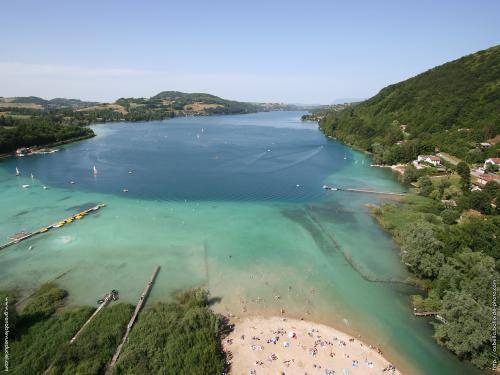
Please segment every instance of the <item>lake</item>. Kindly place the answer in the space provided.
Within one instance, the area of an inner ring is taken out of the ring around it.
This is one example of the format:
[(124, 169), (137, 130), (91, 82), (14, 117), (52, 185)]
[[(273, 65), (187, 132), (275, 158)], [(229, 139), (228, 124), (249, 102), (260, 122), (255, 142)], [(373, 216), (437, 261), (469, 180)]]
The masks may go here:
[[(118, 289), (122, 300), (136, 302), (156, 264), (162, 267), (150, 300), (169, 300), (173, 292), (200, 285), (210, 290), (216, 312), (239, 315), (279, 315), (282, 308), (288, 316), (319, 321), (339, 328), (381, 348), (390, 360), (407, 372), (427, 374), (459, 374), (473, 371), (434, 342), (429, 320), (413, 317), (409, 296), (416, 291), (401, 283), (409, 276), (400, 261), (398, 250), (391, 239), (371, 218), (366, 203), (381, 203), (378, 195), (323, 190), (322, 184), (399, 192), (404, 191), (390, 171), (371, 167), (368, 157), (322, 135), (315, 123), (300, 122), (301, 112), (272, 112), (245, 115), (177, 118), (167, 121), (107, 124), (94, 126), (97, 137), (67, 146), (52, 154), (7, 159), (0, 162), (0, 238), (6, 242), (9, 236), (22, 230), (33, 231), (98, 203), (106, 203), (107, 207), (80, 220), (0, 251), (0, 288), (17, 288), (25, 295), (42, 282), (57, 279), (58, 284), (69, 291), (71, 303), (95, 305), (97, 298), (111, 289)], [(16, 166), (22, 172), (20, 177), (15, 176)], [(99, 173), (92, 174), (94, 164)]]

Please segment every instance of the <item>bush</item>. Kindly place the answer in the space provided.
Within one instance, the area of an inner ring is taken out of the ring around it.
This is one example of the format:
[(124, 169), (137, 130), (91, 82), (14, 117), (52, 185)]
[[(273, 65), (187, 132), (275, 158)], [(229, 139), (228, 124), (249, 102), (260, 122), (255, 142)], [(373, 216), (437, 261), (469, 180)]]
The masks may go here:
[(225, 362), (221, 344), (220, 334), (222, 322), (207, 306), (207, 292), (199, 289), (178, 295), (178, 302), (167, 304), (161, 303), (143, 312), (130, 335), (127, 343), (114, 370), (116, 374), (148, 374), (152, 373), (193, 375), (220, 374), (224, 372)]

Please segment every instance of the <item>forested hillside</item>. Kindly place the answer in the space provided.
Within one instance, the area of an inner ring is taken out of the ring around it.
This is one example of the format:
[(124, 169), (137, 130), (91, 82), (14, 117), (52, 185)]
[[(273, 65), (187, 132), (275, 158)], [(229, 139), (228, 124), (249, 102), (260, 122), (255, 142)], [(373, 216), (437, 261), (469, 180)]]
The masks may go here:
[(359, 104), (339, 112), (332, 110), (319, 124), (326, 134), (375, 154), (376, 162), (393, 163), (410, 161), (420, 153), (434, 152), (436, 148), (472, 162), (477, 162), (498, 154), (498, 146), (485, 151), (476, 148), (476, 143), (486, 141), (495, 137), (500, 131), (500, 46), (495, 46), (434, 68), (407, 80), (384, 88), (375, 96)]

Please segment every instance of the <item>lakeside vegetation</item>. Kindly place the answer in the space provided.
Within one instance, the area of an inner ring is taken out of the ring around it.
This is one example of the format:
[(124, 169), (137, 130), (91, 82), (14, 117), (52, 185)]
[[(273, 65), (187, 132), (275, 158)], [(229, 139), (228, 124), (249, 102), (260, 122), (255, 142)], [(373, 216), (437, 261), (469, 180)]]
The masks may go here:
[(63, 142), (93, 137), (96, 134), (89, 128), (72, 125), (66, 125), (47, 118), (30, 117), (28, 118), (16, 118), (0, 115), (0, 154), (10, 153), (21, 147), (43, 146)]
[[(320, 115), (320, 127), (324, 134), (371, 153), (376, 164), (408, 163), (421, 155), (444, 151), (448, 153), (447, 160), (440, 159), (442, 166), (419, 165), (419, 170), (409, 163), (400, 177), (402, 182), (414, 189), (400, 201), (372, 208), (373, 217), (391, 234), (400, 247), (402, 261), (413, 275), (425, 294), (413, 296), (414, 311), (434, 315), (434, 337), (438, 343), (455, 353), (459, 358), (470, 361), (479, 368), (490, 368), (496, 356), (492, 348), (493, 293), (499, 298), (493, 282), (498, 279), (500, 268), (500, 185), (495, 181), (489, 181), (479, 189), (472, 189), (470, 164), (475, 163), (481, 166), (487, 158), (498, 157), (500, 150), (498, 139), (500, 123), (500, 45), (437, 67), (408, 80), (386, 87), (372, 98), (341, 110), (330, 110)], [(486, 172), (495, 173), (495, 166), (488, 166)], [(484, 142), (487, 147), (477, 147)]]
[(500, 189), (497, 183), (491, 182), (485, 192), (474, 192), (461, 195), (457, 207), (449, 209), (440, 201), (447, 188), (443, 189), (443, 182), (431, 182), (429, 186), (421, 180), (419, 195), (411, 194), (398, 203), (390, 203), (371, 209), (374, 215), (382, 226), (392, 234), (401, 249), (401, 257), (403, 262), (411, 272), (419, 278), (419, 283), (426, 293), (424, 297), (417, 295), (412, 298), (416, 311), (437, 313), (440, 318), (433, 323), (435, 330), (434, 336), (437, 341), (463, 359), (469, 360), (480, 369), (490, 367), (495, 355), (492, 350), (491, 321), (493, 315), (492, 306), (493, 280), (498, 280), (500, 267), (500, 249), (498, 241), (500, 234), (500, 217), (497, 209), (478, 202), (491, 202), (500, 196)]
[[(17, 311), (16, 306), (16, 294), (12, 291), (0, 291), (2, 303), (8, 297), (10, 358), (9, 372), (16, 374), (43, 373), (52, 374), (104, 374), (111, 359), (121, 340), (134, 309), (132, 305), (124, 303), (113, 303), (102, 310), (85, 329), (72, 345), (68, 342), (96, 309), (88, 306), (69, 306), (66, 302), (67, 292), (52, 284), (43, 284)], [(154, 373), (191, 374), (222, 373), (226, 364), (220, 337), (226, 327), (223, 318), (213, 313), (209, 308), (208, 292), (200, 289), (194, 289), (179, 294), (174, 302), (153, 304), (142, 311), (131, 333), (113, 373), (120, 374)], [(4, 340), (2, 340), (2, 353), (4, 348)]]

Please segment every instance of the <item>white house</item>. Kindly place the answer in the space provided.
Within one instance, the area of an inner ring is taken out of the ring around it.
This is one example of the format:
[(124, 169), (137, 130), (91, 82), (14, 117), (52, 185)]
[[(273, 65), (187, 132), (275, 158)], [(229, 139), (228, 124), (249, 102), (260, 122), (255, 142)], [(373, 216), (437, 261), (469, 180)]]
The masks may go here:
[(431, 164), (435, 166), (437, 166), (441, 165), (441, 160), (439, 157), (432, 155), (419, 155), (417, 159), (418, 162), (421, 163), (423, 162)]
[(500, 158), (489, 158), (485, 160), (484, 165), (485, 170), (489, 164), (499, 167), (500, 167)]

